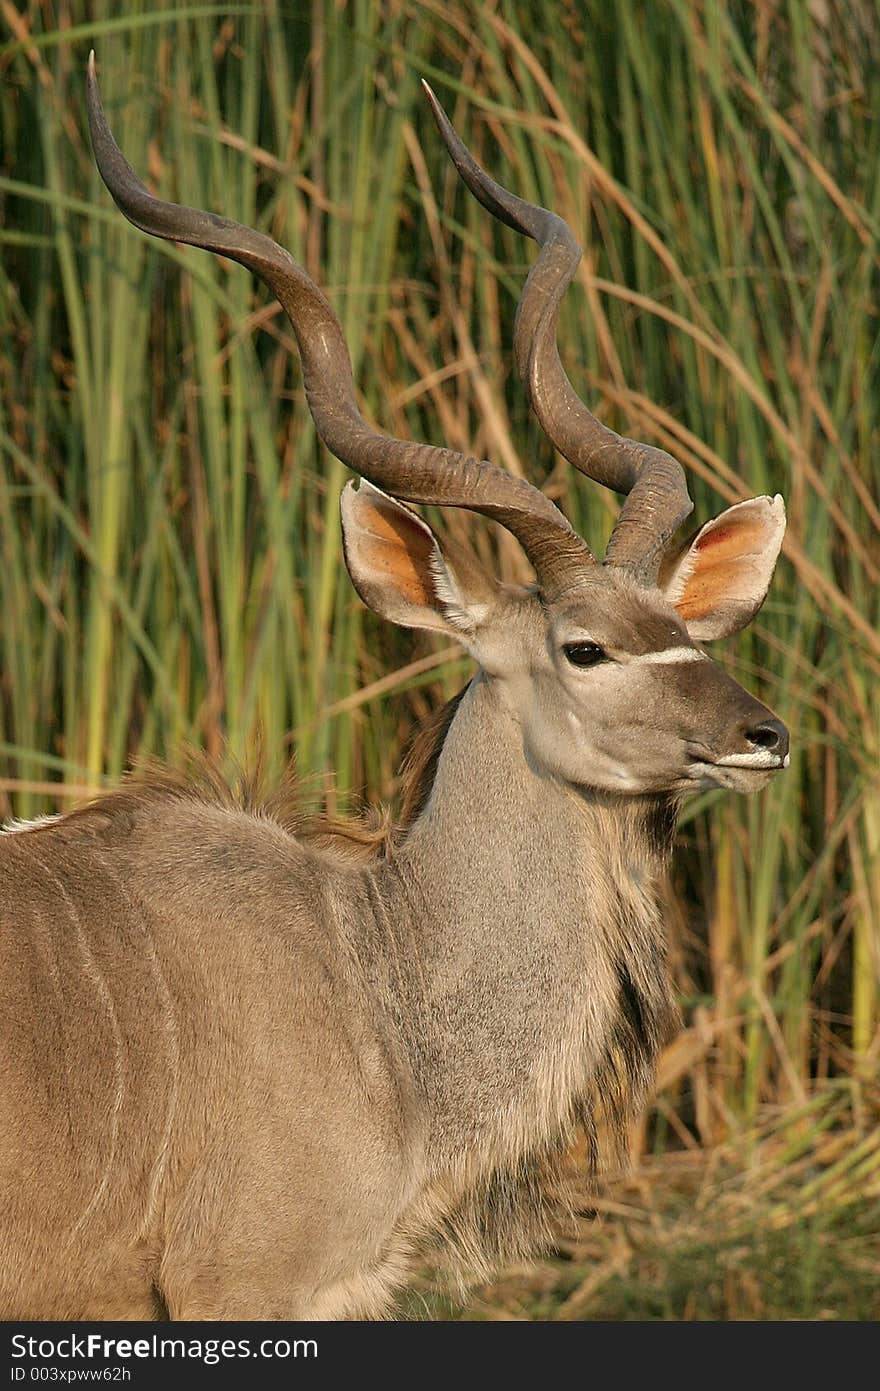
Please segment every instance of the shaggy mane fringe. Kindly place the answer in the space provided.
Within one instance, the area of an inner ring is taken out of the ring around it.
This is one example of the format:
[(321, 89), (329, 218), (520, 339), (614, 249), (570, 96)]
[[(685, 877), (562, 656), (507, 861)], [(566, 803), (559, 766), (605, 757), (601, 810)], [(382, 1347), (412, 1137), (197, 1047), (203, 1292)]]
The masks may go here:
[(430, 795), (444, 741), (464, 693), (464, 689), (437, 711), (418, 731), (402, 764), (399, 783), (399, 814), (395, 819), (384, 805), (340, 818), (304, 808), (306, 787), (293, 759), (273, 786), (267, 778), (263, 750), (259, 747), (251, 765), (244, 767), (229, 758), (221, 762), (196, 748), (184, 749), (177, 767), (152, 758), (143, 761), (124, 777), (120, 786), (60, 818), (70, 826), (107, 818), (112, 821), (169, 800), (179, 800), (239, 811), (274, 822), (299, 839), (359, 860), (381, 858), (395, 842), (400, 840), (422, 811)]

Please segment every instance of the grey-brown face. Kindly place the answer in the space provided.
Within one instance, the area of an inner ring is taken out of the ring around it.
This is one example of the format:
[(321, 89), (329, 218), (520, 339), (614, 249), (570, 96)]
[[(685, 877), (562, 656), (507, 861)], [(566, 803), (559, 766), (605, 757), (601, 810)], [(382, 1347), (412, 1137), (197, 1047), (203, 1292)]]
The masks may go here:
[(628, 794), (690, 791), (713, 785), (748, 791), (759, 787), (788, 762), (788, 732), (772, 711), (751, 696), (706, 655), (701, 642), (738, 632), (759, 609), (772, 575), (785, 523), (781, 499), (761, 498), (738, 504), (710, 523), (666, 566), (659, 589), (614, 566), (591, 564), (575, 572), (570, 587), (550, 593), (503, 585), (484, 572), (462, 548), (441, 545), (420, 517), (363, 483), (344, 492), (342, 510), (348, 569), (362, 598), (386, 617), (409, 626), (433, 629), (456, 638), (466, 646), (522, 728), (525, 754), (534, 767), (572, 785)]
[(774, 713), (739, 686), (690, 639), (684, 621), (658, 591), (639, 588), (625, 577), (604, 570), (564, 600), (547, 607), (536, 594), (512, 599), (502, 620), (504, 641), (499, 641), (492, 666), (497, 680), (508, 689), (522, 719), (527, 755), (535, 765), (571, 783), (627, 793), (694, 790), (715, 785), (748, 792), (759, 787), (788, 762), (788, 731)]

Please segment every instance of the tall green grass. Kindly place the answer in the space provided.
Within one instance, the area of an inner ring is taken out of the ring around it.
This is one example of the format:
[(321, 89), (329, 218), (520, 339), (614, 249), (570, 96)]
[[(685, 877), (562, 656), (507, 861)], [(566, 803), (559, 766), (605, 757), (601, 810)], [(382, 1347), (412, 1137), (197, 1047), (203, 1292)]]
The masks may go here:
[[(880, 544), (878, 280), (880, 229), (880, 22), (874, 5), (722, 0), (562, 0), (549, 10), (535, 0), (312, 0), (311, 4), (188, 5), (49, 1), (27, 5), (2, 46), (3, 345), (0, 382), (0, 813), (27, 815), (68, 805), (147, 752), (172, 757), (187, 739), (246, 757), (259, 736), (276, 769), (294, 750), (316, 800), (332, 809), (355, 796), (393, 798), (400, 754), (415, 725), (466, 678), (461, 656), (380, 624), (359, 606), (342, 567), (336, 502), (345, 470), (315, 442), (288, 324), (239, 266), (145, 239), (118, 216), (93, 169), (85, 126), (83, 81), (88, 48), (96, 46), (110, 122), (132, 162), (161, 194), (256, 224), (281, 239), (325, 286), (347, 330), (366, 414), (392, 432), (467, 448), (543, 483), (597, 546), (608, 536), (617, 503), (560, 463), (528, 414), (511, 363), (512, 316), (532, 250), (465, 197), (442, 151), (417, 86), (428, 75), (478, 156), (515, 190), (564, 214), (586, 250), (561, 320), (562, 351), (575, 383), (615, 427), (671, 449), (688, 468), (701, 521), (739, 497), (782, 491), (791, 518), (783, 562), (758, 623), (720, 658), (792, 726), (792, 769), (750, 801), (710, 794), (688, 806), (668, 916), (686, 1029), (666, 1055), (651, 1144), (707, 1144), (770, 1101), (803, 1103), (823, 1078), (846, 1075), (867, 1095), (880, 1057), (877, 978), (880, 911)], [(510, 540), (459, 514), (442, 520), (508, 577), (523, 565)]]

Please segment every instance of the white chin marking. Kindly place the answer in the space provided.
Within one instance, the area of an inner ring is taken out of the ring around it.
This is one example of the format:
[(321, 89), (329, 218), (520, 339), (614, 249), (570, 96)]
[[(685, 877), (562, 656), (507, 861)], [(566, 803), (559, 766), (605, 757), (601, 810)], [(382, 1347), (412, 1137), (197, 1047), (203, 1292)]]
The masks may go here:
[(687, 780), (693, 789), (719, 787), (734, 791), (747, 792), (766, 786), (776, 772), (780, 771), (784, 765), (778, 760), (774, 762), (748, 762), (729, 764), (725, 762), (696, 762), (689, 765), (686, 774)]
[(760, 750), (753, 753), (733, 754), (717, 760), (717, 766), (734, 768), (739, 767), (749, 769), (777, 769), (788, 766), (788, 756), (784, 762), (768, 751)]
[(625, 791), (636, 791), (641, 790), (641, 783), (630, 775), (625, 769), (619, 767), (612, 770), (610, 785), (614, 790)]

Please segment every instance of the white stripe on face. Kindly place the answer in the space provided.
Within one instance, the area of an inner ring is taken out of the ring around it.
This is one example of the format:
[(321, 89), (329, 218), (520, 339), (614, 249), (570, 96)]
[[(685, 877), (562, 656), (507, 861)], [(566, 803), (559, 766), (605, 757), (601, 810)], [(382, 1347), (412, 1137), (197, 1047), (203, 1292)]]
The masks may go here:
[(626, 664), (655, 664), (660, 665), (709, 660), (707, 656), (694, 647), (674, 647), (638, 655), (627, 654), (621, 658)]

